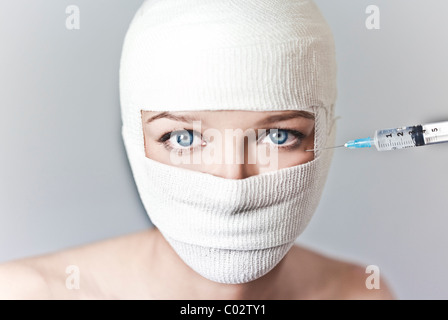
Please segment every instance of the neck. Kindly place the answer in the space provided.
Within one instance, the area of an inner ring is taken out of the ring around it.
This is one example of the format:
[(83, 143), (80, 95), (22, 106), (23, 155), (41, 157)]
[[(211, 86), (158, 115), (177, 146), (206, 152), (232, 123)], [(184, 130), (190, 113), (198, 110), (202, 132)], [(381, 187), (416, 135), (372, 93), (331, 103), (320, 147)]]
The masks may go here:
[[(211, 281), (201, 276), (184, 263), (157, 229), (155, 230), (154, 237), (154, 248), (148, 255), (148, 262), (151, 266), (152, 277), (161, 285), (157, 285), (158, 291), (162, 298), (171, 299), (224, 299), (228, 300), (239, 299), (255, 300), (258, 299), (279, 299), (283, 296), (286, 296), (289, 287), (284, 276), (284, 259), (272, 270), (266, 275), (248, 283), (238, 284), (224, 284)], [(158, 263), (150, 263), (156, 261)]]

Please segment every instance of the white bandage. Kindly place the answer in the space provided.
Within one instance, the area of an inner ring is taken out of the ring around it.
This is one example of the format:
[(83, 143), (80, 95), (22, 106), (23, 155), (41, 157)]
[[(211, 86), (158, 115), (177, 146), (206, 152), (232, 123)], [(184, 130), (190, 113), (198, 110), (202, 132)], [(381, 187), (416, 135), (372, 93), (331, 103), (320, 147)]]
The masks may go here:
[(271, 270), (284, 256), (307, 225), (319, 202), (331, 160), (332, 151), (315, 152), (315, 159), (308, 163), (265, 173), (238, 180), (233, 180), (160, 163), (145, 156), (141, 110), (158, 111), (248, 110), (259, 111), (306, 110), (315, 113), (315, 148), (333, 145), (334, 136), (333, 109), (336, 97), (336, 68), (333, 38), (329, 28), (313, 1), (305, 0), (173, 0), (153, 1), (147, 0), (141, 7), (133, 19), (124, 43), (120, 71), (120, 91), (123, 125), (123, 136), (128, 156), (141, 199), (151, 219), (184, 262), (201, 275), (211, 280), (226, 283), (243, 283), (259, 278)]

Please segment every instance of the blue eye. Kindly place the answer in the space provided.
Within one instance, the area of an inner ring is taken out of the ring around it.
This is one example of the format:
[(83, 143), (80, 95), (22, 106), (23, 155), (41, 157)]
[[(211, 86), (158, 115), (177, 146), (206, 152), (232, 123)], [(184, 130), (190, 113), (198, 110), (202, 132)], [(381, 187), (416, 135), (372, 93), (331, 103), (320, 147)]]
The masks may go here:
[(179, 131), (173, 134), (174, 137), (176, 142), (181, 146), (184, 147), (188, 147), (192, 145), (194, 138), (193, 132), (188, 130), (182, 130), (184, 131)]
[(296, 130), (290, 129), (284, 129), (276, 128), (267, 130), (265, 135), (262, 137), (261, 142), (272, 146), (273, 147), (285, 150), (289, 150), (293, 148), (297, 147), (301, 145), (302, 141), (306, 136), (302, 133)]
[(183, 129), (182, 130), (170, 131), (163, 134), (157, 141), (162, 144), (163, 144), (166, 149), (171, 151), (172, 150), (176, 151), (180, 155), (187, 154), (192, 151), (196, 150), (196, 148), (200, 148), (206, 145), (206, 141), (203, 140), (201, 133), (193, 130)]
[(279, 129), (271, 129), (269, 133), (269, 137), (272, 142), (278, 145), (280, 145), (284, 143), (288, 140), (288, 132), (287, 130)]

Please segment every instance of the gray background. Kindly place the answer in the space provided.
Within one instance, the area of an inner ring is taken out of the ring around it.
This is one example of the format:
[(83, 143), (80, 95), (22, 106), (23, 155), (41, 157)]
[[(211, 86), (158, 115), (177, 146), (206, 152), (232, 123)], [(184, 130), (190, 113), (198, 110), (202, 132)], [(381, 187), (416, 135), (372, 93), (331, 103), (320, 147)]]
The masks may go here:
[[(54, 251), (145, 229), (151, 225), (141, 204), (130, 171), (121, 138), (118, 84), (118, 67), (125, 31), (142, 0), (17, 0), (2, 2), (0, 13), (0, 102), (2, 110), (0, 119), (0, 262)], [(448, 175), (447, 168), (448, 144), (383, 153), (372, 150), (336, 150), (322, 200), (313, 220), (298, 242), (331, 256), (365, 264), (376, 264), (400, 299), (448, 299), (447, 209)], [(337, 0), (316, 0), (334, 32), (337, 46), (339, 93), (337, 112), (339, 116), (337, 142), (342, 143), (347, 140), (371, 135), (374, 130), (448, 119), (447, 91), (448, 87), (448, 46), (446, 17), (448, 2), (439, 0)], [(81, 9), (81, 30), (70, 31), (65, 28), (65, 8), (72, 3)], [(366, 6), (376, 4), (381, 9), (381, 30), (366, 30)]]

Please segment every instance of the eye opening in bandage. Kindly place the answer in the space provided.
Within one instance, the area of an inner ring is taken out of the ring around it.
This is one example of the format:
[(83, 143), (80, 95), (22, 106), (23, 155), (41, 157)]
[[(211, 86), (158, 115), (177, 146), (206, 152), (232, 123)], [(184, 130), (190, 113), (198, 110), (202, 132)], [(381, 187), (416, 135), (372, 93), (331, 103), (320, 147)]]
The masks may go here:
[[(146, 157), (177, 166), (190, 165), (207, 165), (214, 164), (219, 165), (242, 164), (259, 166), (261, 171), (272, 170), (308, 162), (312, 160), (314, 154), (305, 153), (305, 150), (314, 146), (315, 114), (307, 110), (250, 111), (244, 110), (208, 110), (173, 112), (158, 112), (146, 110), (140, 110), (141, 118), (140, 123), (143, 133), (143, 139)], [(166, 162), (168, 154), (171, 162)], [(201, 170), (205, 168), (195, 168)]]

